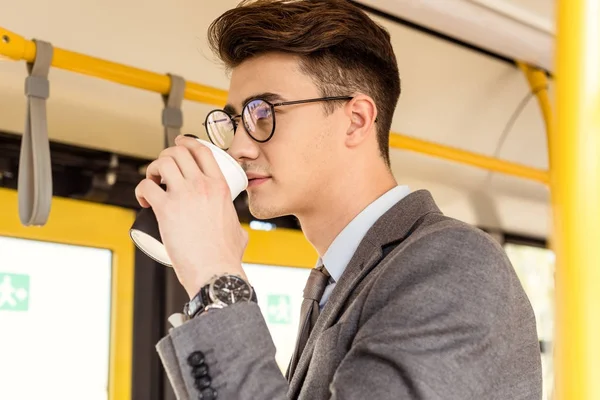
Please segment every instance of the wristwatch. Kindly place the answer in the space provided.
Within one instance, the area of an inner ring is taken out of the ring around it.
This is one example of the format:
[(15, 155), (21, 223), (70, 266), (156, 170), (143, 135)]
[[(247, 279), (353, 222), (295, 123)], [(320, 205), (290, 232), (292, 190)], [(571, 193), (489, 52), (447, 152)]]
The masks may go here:
[(198, 294), (185, 304), (183, 312), (186, 318), (191, 319), (205, 311), (212, 309), (220, 309), (236, 303), (253, 301), (257, 303), (257, 298), (253, 287), (238, 275), (226, 274), (213, 278), (210, 282), (201, 288)]

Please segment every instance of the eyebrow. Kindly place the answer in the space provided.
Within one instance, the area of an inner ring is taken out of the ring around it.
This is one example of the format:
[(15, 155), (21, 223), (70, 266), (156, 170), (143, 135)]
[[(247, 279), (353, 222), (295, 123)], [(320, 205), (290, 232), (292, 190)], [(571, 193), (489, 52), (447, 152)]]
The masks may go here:
[[(248, 97), (243, 101), (242, 106), (244, 106), (248, 103), (253, 100), (260, 99), (265, 100), (272, 103), (275, 102), (282, 101), (285, 99), (280, 95), (275, 93), (269, 92), (264, 92), (262, 93), (256, 94)], [(238, 115), (237, 110), (234, 106), (230, 104), (226, 104), (223, 109), (226, 112), (231, 115)]]

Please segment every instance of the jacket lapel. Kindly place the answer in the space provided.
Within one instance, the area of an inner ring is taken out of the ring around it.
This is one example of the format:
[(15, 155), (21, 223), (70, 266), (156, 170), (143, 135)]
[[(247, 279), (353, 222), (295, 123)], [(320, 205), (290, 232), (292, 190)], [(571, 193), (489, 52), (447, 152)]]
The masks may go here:
[[(365, 250), (360, 255), (358, 250), (349, 263), (346, 269), (340, 278), (331, 294), (329, 299), (319, 316), (298, 362), (291, 380), (288, 395), (289, 398), (297, 398), (306, 374), (313, 352), (316, 340), (324, 330), (333, 325), (333, 322), (343, 306), (347, 297), (351, 294), (352, 290), (364, 275), (370, 268), (364, 268), (365, 265), (374, 266), (377, 262), (382, 254), (381, 250), (369, 243), (363, 247), (362, 243), (359, 247)], [(363, 256), (369, 252), (372, 254), (367, 263)]]
[(351, 260), (337, 283), (319, 317), (300, 358), (291, 381), (288, 393), (288, 398), (296, 398), (302, 386), (314, 350), (315, 342), (322, 332), (334, 324), (352, 291), (358, 284), (383, 258), (383, 248), (391, 243), (399, 244), (408, 236), (417, 222), (424, 216), (432, 212), (440, 212), (429, 192), (424, 190), (420, 190), (412, 193), (405, 197), (379, 218), (364, 237)]

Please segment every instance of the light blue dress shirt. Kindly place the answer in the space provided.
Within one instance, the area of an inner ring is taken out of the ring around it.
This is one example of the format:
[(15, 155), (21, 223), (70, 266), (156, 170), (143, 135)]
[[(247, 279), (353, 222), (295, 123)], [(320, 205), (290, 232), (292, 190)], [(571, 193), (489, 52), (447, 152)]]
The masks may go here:
[(325, 290), (320, 303), (320, 309), (324, 306), (335, 286), (367, 232), (381, 216), (407, 195), (411, 192), (407, 186), (396, 186), (381, 196), (370, 204), (362, 211), (340, 232), (331, 244), (323, 257), (318, 260), (317, 265), (324, 265), (331, 276), (330, 282)]

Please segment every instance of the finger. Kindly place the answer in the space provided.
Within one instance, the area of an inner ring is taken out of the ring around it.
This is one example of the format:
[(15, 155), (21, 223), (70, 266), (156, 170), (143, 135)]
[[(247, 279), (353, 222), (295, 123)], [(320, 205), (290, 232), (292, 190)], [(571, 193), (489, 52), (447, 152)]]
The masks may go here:
[(181, 136), (176, 139), (176, 143), (187, 148), (204, 174), (209, 177), (216, 178), (220, 178), (224, 179), (222, 172), (210, 148), (204, 145), (198, 141), (190, 137)]
[(164, 200), (166, 196), (165, 191), (161, 188), (153, 181), (149, 179), (144, 179), (136, 186), (135, 191), (135, 195), (137, 200), (142, 207), (146, 208), (150, 207), (154, 208), (161, 205)]
[(167, 188), (175, 188), (180, 186), (183, 184), (184, 180), (183, 176), (174, 159), (168, 156), (161, 156), (147, 166), (146, 173), (146, 178), (151, 180), (157, 184), (163, 183), (167, 185)]
[(195, 180), (202, 176), (202, 172), (196, 161), (188, 148), (184, 146), (177, 145), (167, 148), (160, 153), (160, 157), (170, 157), (174, 159), (184, 178)]

